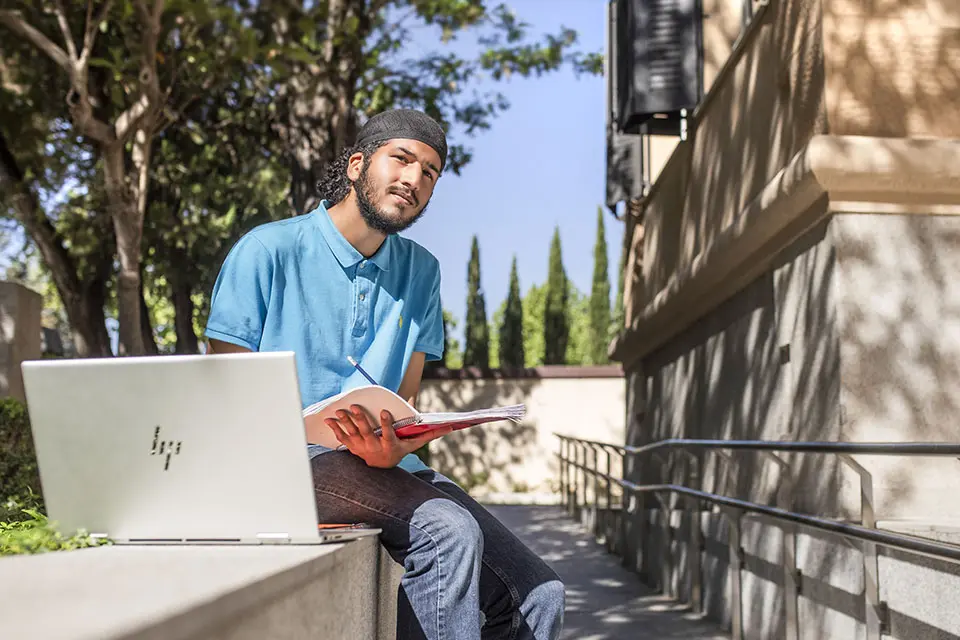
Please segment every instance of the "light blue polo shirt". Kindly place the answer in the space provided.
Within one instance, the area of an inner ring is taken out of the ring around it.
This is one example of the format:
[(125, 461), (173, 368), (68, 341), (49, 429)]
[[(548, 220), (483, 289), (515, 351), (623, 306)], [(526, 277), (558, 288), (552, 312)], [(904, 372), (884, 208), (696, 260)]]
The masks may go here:
[[(427, 361), (441, 359), (444, 345), (439, 262), (430, 252), (412, 240), (396, 235), (388, 236), (376, 254), (367, 259), (348, 242), (332, 222), (324, 202), (309, 214), (261, 225), (244, 235), (226, 256), (212, 293), (205, 336), (259, 351), (295, 351), (301, 398), (304, 407), (353, 387), (370, 383), (345, 359), (351, 355), (380, 384), (397, 392), (413, 352), (425, 352)], [(408, 455), (400, 465), (410, 471), (426, 468), (416, 456)]]

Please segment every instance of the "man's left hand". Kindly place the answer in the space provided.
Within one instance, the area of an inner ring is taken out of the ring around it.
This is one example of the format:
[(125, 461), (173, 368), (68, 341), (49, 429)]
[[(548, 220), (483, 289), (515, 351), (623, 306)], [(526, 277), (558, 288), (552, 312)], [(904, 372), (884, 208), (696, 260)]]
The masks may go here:
[(392, 425), (394, 421), (389, 411), (382, 411), (380, 417), (380, 435), (376, 434), (365, 411), (359, 405), (352, 405), (350, 411), (340, 410), (336, 412), (337, 419), (328, 418), (324, 421), (331, 429), (339, 442), (351, 452), (364, 460), (368, 466), (380, 468), (393, 468), (406, 456), (431, 441), (448, 434), (453, 430), (449, 427), (429, 432), (416, 437), (402, 440), (397, 437)]

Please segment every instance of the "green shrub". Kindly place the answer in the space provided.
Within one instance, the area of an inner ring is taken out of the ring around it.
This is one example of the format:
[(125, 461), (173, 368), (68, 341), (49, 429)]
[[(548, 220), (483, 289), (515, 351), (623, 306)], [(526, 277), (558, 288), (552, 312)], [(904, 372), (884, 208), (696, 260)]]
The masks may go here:
[(32, 509), (40, 512), (44, 509), (37, 461), (27, 411), (23, 404), (12, 398), (0, 399), (0, 521), (16, 521), (28, 519), (23, 510)]
[(102, 540), (90, 538), (85, 532), (78, 532), (74, 535), (69, 537), (63, 536), (49, 523), (45, 515), (33, 509), (26, 509), (21, 513), (28, 518), (14, 522), (0, 522), (0, 556), (22, 554), (31, 554), (96, 546), (106, 542)]
[(44, 510), (38, 467), (26, 408), (18, 401), (8, 398), (0, 400), (0, 556), (80, 548), (99, 545), (101, 541), (90, 538), (82, 531), (68, 537), (59, 533), (47, 519)]

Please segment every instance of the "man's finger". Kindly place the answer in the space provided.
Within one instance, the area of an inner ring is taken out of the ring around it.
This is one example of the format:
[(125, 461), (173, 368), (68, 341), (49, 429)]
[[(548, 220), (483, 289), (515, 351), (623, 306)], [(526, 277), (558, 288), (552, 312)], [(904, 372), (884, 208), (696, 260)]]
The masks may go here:
[(347, 435), (340, 426), (337, 420), (329, 418), (323, 420), (327, 426), (331, 429), (338, 441), (342, 443), (349, 437)]
[(350, 413), (341, 409), (336, 412), (340, 427), (347, 436), (359, 436), (359, 430)]
[(357, 405), (352, 405), (351, 409), (353, 416), (353, 420), (357, 427), (360, 435), (365, 439), (376, 439), (376, 435), (374, 433), (374, 429), (371, 425), (367, 415), (364, 409)]
[(398, 445), (399, 440), (392, 425), (394, 421), (392, 416), (388, 410), (382, 410), (380, 416), (381, 437), (391, 447)]

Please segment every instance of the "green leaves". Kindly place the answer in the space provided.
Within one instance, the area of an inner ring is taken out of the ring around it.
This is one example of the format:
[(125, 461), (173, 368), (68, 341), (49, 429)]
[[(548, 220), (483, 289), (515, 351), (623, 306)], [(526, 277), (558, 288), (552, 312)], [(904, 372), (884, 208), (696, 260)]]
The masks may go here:
[(84, 531), (79, 531), (71, 536), (65, 536), (56, 530), (43, 514), (33, 509), (23, 509), (22, 513), (29, 517), (23, 520), (12, 522), (0, 522), (0, 557), (9, 555), (42, 553), (54, 551), (69, 550), (108, 544), (106, 540), (90, 538)]
[(569, 296), (568, 282), (562, 262), (561, 245), (559, 233), (559, 228), (556, 228), (550, 248), (548, 278), (546, 286), (546, 300), (543, 317), (544, 321), (544, 364), (565, 364), (567, 346), (570, 335), (569, 310), (568, 304)]

